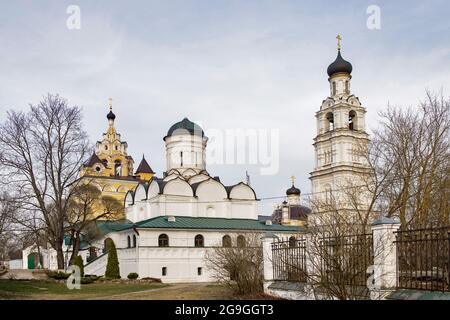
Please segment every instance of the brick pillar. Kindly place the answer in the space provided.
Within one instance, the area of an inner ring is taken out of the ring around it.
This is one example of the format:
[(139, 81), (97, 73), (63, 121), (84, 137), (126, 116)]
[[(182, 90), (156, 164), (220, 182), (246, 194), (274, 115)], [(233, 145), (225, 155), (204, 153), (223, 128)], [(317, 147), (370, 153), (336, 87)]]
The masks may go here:
[(395, 232), (400, 228), (400, 223), (392, 219), (384, 217), (372, 223), (374, 260), (373, 271), (373, 277), (374, 283), (367, 283), (371, 292), (371, 299), (375, 300), (384, 299), (389, 294), (395, 290), (397, 282), (397, 256), (395, 240), (396, 240), (396, 236)]

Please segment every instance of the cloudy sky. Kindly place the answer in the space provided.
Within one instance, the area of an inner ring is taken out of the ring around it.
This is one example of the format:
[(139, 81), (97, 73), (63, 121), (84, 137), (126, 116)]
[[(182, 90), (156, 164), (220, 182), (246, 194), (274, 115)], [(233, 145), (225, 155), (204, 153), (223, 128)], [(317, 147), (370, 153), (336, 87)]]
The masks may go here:
[[(250, 172), (252, 185), (260, 198), (284, 195), (291, 175), (297, 176), (297, 184), (305, 194), (310, 191), (309, 172), (313, 169), (314, 159), (312, 140), (315, 134), (315, 113), (328, 94), (326, 68), (336, 57), (336, 36), (339, 32), (343, 38), (343, 56), (354, 65), (352, 89), (367, 109), (368, 130), (377, 126), (377, 113), (389, 104), (407, 106), (417, 104), (424, 96), (425, 89), (443, 90), (450, 95), (450, 3), (446, 0), (420, 1), (290, 1), (274, 0), (218, 1), (214, 0), (144, 1), (17, 1), (2, 1), (0, 9), (0, 121), (9, 109), (26, 109), (29, 103), (37, 103), (45, 93), (57, 93), (67, 98), (70, 104), (83, 106), (85, 127), (92, 141), (97, 141), (106, 128), (107, 99), (112, 96), (117, 128), (129, 145), (129, 152), (138, 162), (144, 152), (153, 169), (160, 175), (165, 169), (164, 136), (171, 125), (186, 116), (202, 124), (205, 130), (250, 129), (279, 130), (279, 171), (273, 175), (260, 175), (261, 165), (215, 165), (207, 167), (212, 175), (219, 175), (226, 185), (245, 179), (245, 170)], [(67, 29), (68, 5), (78, 5), (81, 10), (81, 30)], [(376, 4), (381, 10), (381, 30), (367, 28), (367, 7)], [(261, 201), (261, 213), (269, 214), (275, 201)]]

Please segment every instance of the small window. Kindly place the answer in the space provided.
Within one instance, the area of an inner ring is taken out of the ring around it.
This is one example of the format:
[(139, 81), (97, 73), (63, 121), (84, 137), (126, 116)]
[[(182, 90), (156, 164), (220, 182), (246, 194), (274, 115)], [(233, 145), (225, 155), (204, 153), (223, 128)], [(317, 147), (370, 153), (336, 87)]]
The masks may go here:
[(136, 235), (133, 235), (133, 247), (136, 247), (137, 246), (137, 242)]
[(102, 169), (98, 166), (94, 169), (98, 172), (102, 171), (100, 170)]
[(127, 236), (127, 247), (130, 248), (131, 246), (131, 241), (130, 236)]
[(195, 236), (195, 247), (204, 247), (204, 238), (201, 234)]
[(334, 117), (333, 113), (330, 112), (326, 114), (327, 126), (326, 131), (334, 130)]
[(108, 146), (105, 145), (105, 150), (108, 150)]
[(169, 237), (165, 234), (161, 234), (158, 239), (158, 246), (161, 247), (169, 247)]
[(114, 165), (115, 167), (115, 174), (116, 176), (120, 176), (122, 172), (122, 165), (120, 161), (121, 160), (116, 160)]
[(222, 247), (231, 247), (232, 245), (231, 237), (229, 235), (225, 235), (224, 237), (223, 235), (222, 242)]
[(115, 146), (115, 150), (117, 151), (118, 150), (118, 146)]
[(348, 127), (351, 130), (356, 130), (356, 112), (352, 110), (352, 111), (349, 112)]
[(245, 247), (246, 245), (246, 240), (244, 236), (243, 235), (239, 235), (237, 238), (237, 246), (240, 247)]
[(203, 275), (202, 274), (202, 267), (198, 267), (197, 270), (198, 277), (199, 276)]
[(167, 267), (162, 267), (162, 276), (166, 276), (167, 274)]

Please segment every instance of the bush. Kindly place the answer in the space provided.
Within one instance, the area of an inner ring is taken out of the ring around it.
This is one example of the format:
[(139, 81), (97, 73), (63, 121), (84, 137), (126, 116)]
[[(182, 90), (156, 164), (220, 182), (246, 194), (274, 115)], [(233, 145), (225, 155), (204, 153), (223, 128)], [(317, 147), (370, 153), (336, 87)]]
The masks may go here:
[(207, 252), (205, 259), (207, 264), (210, 268), (212, 275), (220, 282), (230, 287), (235, 291), (237, 295), (245, 297), (252, 296), (257, 296), (263, 293), (263, 253), (260, 238), (260, 234), (255, 233), (246, 235), (246, 247), (217, 247), (212, 250)]
[(106, 270), (105, 274), (105, 278), (116, 279), (120, 279), (119, 260), (118, 262), (117, 251), (114, 242), (111, 241), (108, 254), (108, 258)]
[(80, 279), (80, 283), (83, 284), (89, 284), (94, 282), (93, 278), (89, 277), (83, 277)]
[(59, 271), (53, 271), (55, 272), (50, 272), (48, 273), (48, 277), (56, 280), (64, 280), (68, 279), (71, 274), (70, 273), (66, 273)]
[(131, 273), (129, 273), (127, 277), (129, 278), (127, 279), (133, 280), (137, 279), (139, 276), (137, 273), (133, 272)]
[(79, 255), (76, 257), (75, 258), (73, 264), (74, 265), (78, 266), (80, 269), (80, 274), (82, 278), (84, 275), (84, 265), (82, 257)]

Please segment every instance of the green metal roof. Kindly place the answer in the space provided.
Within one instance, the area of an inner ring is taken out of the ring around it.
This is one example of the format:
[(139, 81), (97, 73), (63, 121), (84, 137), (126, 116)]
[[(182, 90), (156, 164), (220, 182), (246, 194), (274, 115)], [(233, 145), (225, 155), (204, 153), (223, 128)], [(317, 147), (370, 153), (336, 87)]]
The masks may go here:
[(194, 217), (176, 216), (173, 222), (168, 221), (168, 216), (161, 216), (135, 223), (134, 228), (153, 228), (188, 229), (208, 229), (221, 230), (225, 229), (232, 230), (244, 230), (267, 231), (296, 232), (301, 229), (301, 227), (291, 226), (284, 226), (276, 224), (266, 225), (263, 221), (248, 219), (236, 219), (218, 218)]
[[(106, 235), (112, 232), (122, 231), (127, 229), (131, 229), (134, 226), (132, 222), (128, 220), (97, 220), (95, 222), (96, 226), (99, 231), (100, 235)], [(84, 249), (89, 248), (90, 244), (85, 234), (81, 234), (81, 238), (80, 249)], [(71, 238), (69, 234), (66, 234), (64, 238), (64, 245), (71, 245)]]

